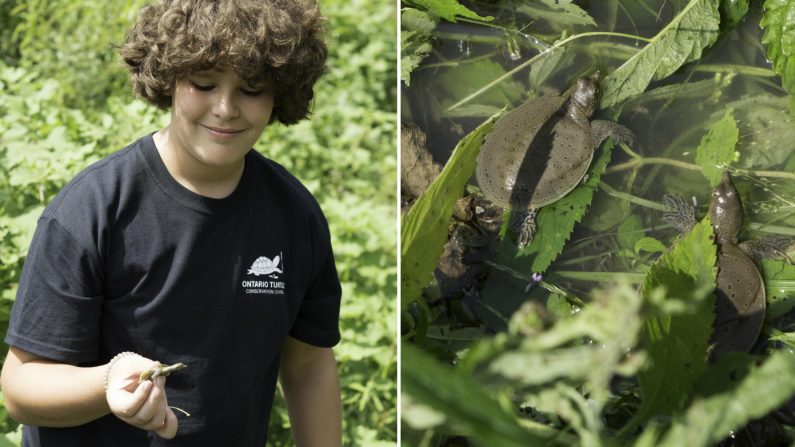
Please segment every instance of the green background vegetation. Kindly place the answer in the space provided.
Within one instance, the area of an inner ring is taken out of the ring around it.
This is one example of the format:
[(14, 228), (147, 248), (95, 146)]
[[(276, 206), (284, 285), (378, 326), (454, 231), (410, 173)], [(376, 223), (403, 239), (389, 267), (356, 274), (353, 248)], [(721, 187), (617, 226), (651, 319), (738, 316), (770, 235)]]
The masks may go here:
[[(344, 403), (344, 445), (394, 445), (396, 438), (396, 342), (395, 338), (396, 254), (396, 149), (396, 86), (395, 10), (390, 2), (320, 0), (324, 13), (329, 19), (329, 73), (318, 82), (313, 118), (288, 128), (276, 124), (268, 129), (256, 148), (284, 165), (308, 186), (323, 207), (330, 224), (337, 263), (344, 292), (341, 316), (342, 343), (336, 348)], [(115, 0), (101, 3), (78, 0), (0, 0), (0, 333), (4, 334), (29, 240), (43, 206), (81, 169), (167, 123), (167, 115), (131, 97), (127, 76), (113, 45), (121, 42), (144, 0)], [(292, 446), (284, 403), (278, 399), (272, 414), (269, 446)], [(0, 406), (0, 446), (19, 444), (19, 428)]]

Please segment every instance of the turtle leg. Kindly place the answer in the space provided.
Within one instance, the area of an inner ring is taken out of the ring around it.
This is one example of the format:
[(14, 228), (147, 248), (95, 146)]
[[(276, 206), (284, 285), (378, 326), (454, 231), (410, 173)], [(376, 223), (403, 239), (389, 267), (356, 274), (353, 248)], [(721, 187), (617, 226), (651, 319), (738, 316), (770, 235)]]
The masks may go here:
[(537, 213), (537, 209), (526, 209), (521, 211), (515, 210), (512, 211), (509, 225), (512, 232), (517, 235), (517, 244), (520, 249), (530, 244), (534, 237), (537, 227), (535, 222), (535, 218)]
[(742, 242), (737, 246), (745, 253), (756, 261), (760, 261), (763, 259), (789, 259), (787, 252), (793, 242), (790, 238), (778, 235), (769, 235), (760, 239)]
[(635, 135), (629, 128), (611, 121), (603, 120), (593, 120), (591, 123), (591, 131), (594, 151), (609, 136), (616, 145), (623, 143), (629, 146), (632, 146), (635, 140)]
[(678, 195), (665, 194), (663, 199), (665, 210), (663, 216), (663, 220), (676, 228), (681, 233), (687, 233), (696, 225), (695, 210), (693, 206)]

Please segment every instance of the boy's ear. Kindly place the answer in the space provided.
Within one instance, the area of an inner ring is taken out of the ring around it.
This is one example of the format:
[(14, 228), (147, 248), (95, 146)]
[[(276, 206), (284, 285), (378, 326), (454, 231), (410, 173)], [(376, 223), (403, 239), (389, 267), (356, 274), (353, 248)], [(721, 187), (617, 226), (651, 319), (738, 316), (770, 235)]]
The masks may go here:
[(174, 90), (174, 84), (172, 84), (172, 85), (165, 89), (165, 90), (163, 93), (164, 95), (169, 96), (173, 96)]

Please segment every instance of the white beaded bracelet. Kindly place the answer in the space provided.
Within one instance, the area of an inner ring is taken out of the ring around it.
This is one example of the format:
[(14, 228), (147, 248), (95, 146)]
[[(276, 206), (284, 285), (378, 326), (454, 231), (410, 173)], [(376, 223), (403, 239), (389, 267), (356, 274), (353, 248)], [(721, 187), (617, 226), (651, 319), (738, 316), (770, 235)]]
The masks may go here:
[(117, 354), (110, 360), (106, 368), (104, 379), (104, 388), (107, 393), (108, 386), (108, 382), (111, 369), (116, 362), (122, 358), (127, 356), (134, 355), (139, 355), (134, 352), (129, 351), (125, 351)]

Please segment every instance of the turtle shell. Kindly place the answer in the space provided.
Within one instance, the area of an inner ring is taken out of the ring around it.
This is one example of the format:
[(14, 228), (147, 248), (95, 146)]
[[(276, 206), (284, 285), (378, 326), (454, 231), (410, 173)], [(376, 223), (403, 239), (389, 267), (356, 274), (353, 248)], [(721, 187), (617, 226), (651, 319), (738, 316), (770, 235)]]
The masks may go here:
[(567, 105), (570, 95), (544, 96), (527, 101), (497, 121), (492, 131), (485, 139), (477, 160), (476, 179), (485, 197), (497, 206), (517, 208), (537, 208), (556, 201), (573, 189), (585, 175), (593, 156), (593, 143), (590, 125), (577, 122), (567, 114)]

